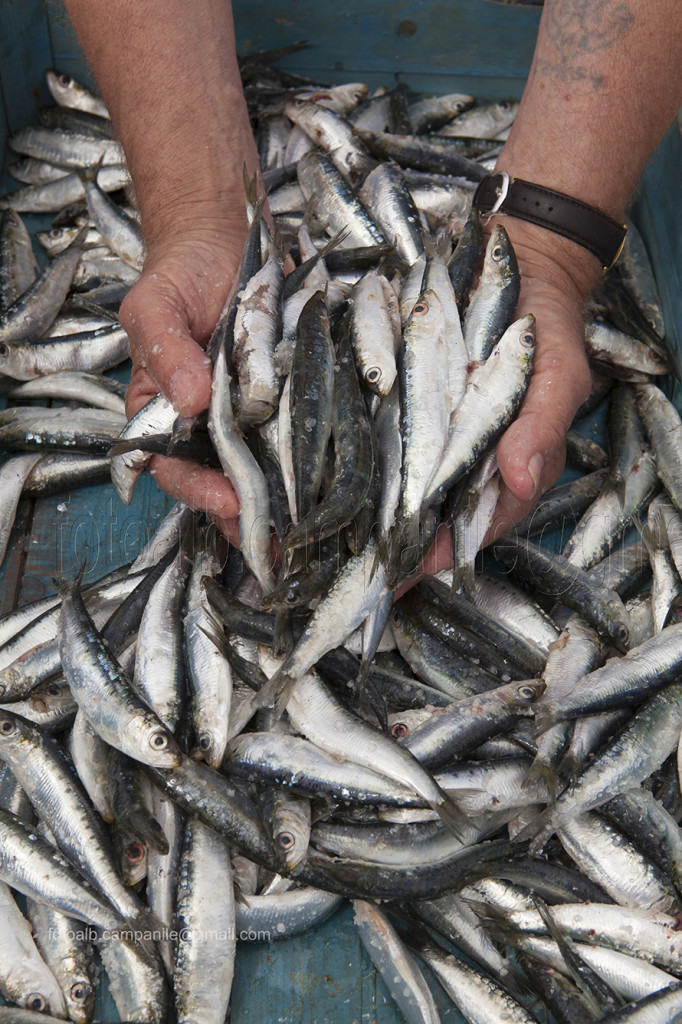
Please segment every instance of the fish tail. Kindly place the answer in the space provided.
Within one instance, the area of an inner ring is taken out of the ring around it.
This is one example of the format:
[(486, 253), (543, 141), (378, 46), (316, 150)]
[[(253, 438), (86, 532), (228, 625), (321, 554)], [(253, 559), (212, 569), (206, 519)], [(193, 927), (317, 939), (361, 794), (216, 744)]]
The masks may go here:
[(522, 829), (513, 837), (513, 841), (520, 843), (530, 841), (529, 854), (533, 858), (541, 853), (546, 843), (556, 830), (555, 812), (553, 807), (548, 807)]
[(396, 524), (388, 537), (388, 557), (386, 563), (388, 583), (390, 589), (394, 589), (402, 582), (414, 573), (421, 559), (420, 530), (420, 516), (415, 515)]
[(470, 564), (458, 566), (454, 568), (450, 590), (452, 596), (463, 592), (467, 594), (471, 593), (474, 587), (473, 581), (474, 575), (474, 566)]
[(478, 833), (469, 817), (460, 809), (451, 795), (443, 791), (441, 800), (434, 802), (430, 802), (430, 806), (439, 816), (448, 830), (463, 846), (472, 845), (478, 839)]
[(297, 677), (289, 674), (285, 669), (284, 663), (263, 686), (259, 692), (252, 698), (255, 708), (265, 707), (274, 710), (275, 721), (279, 720), (286, 708), (293, 687), (297, 681)]
[(91, 182), (96, 182), (98, 174), (103, 164), (104, 153), (96, 162), (84, 168), (77, 168), (77, 174), (82, 183)]
[(557, 783), (557, 775), (553, 766), (542, 760), (536, 756), (528, 771), (523, 782), (523, 788), (527, 790), (535, 784), (544, 782), (544, 783), (553, 802), (556, 798), (558, 788)]
[(536, 735), (540, 735), (556, 725), (561, 719), (557, 717), (555, 710), (550, 702), (545, 702), (536, 706), (534, 715), (536, 730)]

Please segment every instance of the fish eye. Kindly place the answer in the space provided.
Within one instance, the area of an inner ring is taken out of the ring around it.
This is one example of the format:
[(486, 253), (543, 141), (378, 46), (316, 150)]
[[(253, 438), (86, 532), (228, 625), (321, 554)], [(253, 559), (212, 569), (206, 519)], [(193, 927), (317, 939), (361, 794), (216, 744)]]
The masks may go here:
[(502, 101), (499, 105), (499, 110), (506, 112), (512, 109), (511, 101)]
[(88, 998), (91, 991), (90, 986), (82, 982), (77, 982), (70, 988), (70, 995), (73, 1000), (81, 1002)]
[(535, 344), (535, 339), (534, 335), (530, 332), (524, 332), (520, 340), (521, 344), (525, 347), (531, 347)]
[(394, 738), (399, 739), (403, 738), (408, 734), (408, 729), (406, 725), (402, 722), (398, 722), (393, 725), (391, 729), (391, 733)]
[(294, 605), (297, 603), (298, 599), (296, 592), (293, 590), (289, 590), (286, 595), (284, 599), (286, 603), (290, 605)]
[(295, 844), (295, 838), (291, 832), (282, 832), (277, 835), (276, 840), (277, 845), (283, 850), (290, 850)]
[(503, 258), (504, 254), (504, 247), (498, 244), (492, 249), (491, 254), (492, 259), (496, 262), (499, 262)]
[(58, 685), (54, 682), (47, 685), (46, 690), (47, 694), (52, 696), (56, 696), (60, 693), (60, 689)]
[(168, 737), (166, 733), (159, 731), (153, 733), (150, 739), (150, 746), (157, 750), (165, 750), (168, 746)]
[(649, 352), (649, 356), (653, 361), (658, 363), (663, 362), (663, 358), (661, 354), (656, 350), (650, 347)]
[(199, 747), (205, 751), (209, 749), (211, 745), (211, 737), (207, 734), (203, 734), (199, 740)]
[(518, 688), (517, 693), (521, 698), (530, 700), (535, 697), (535, 688), (531, 686), (527, 685), (523, 685)]
[(0, 734), (7, 736), (12, 735), (16, 729), (16, 724), (8, 719), (3, 719), (0, 723)]
[(412, 316), (420, 317), (426, 315), (429, 311), (429, 307), (427, 303), (423, 301), (419, 301), (414, 307), (412, 311)]
[(365, 374), (365, 378), (368, 384), (376, 384), (381, 378), (382, 372), (380, 367), (370, 367)]
[(142, 862), (145, 855), (145, 848), (140, 842), (134, 841), (126, 848), (125, 855), (128, 861), (134, 864)]
[(394, 611), (392, 614), (392, 620), (395, 626), (400, 627), (402, 623), (402, 617), (400, 612)]
[(0, 357), (5, 357), (9, 355), (9, 347), (5, 344), (0, 344)]
[(47, 1006), (46, 1000), (41, 993), (30, 993), (26, 999), (26, 1008), (36, 1012), (41, 1012), (45, 1010)]
[(58, 76), (58, 81), (62, 86), (66, 87), (70, 86), (72, 82), (72, 78), (67, 74), (61, 72)]
[(62, 229), (58, 228), (52, 228), (49, 233), (50, 237), (54, 239), (60, 239), (62, 236)]
[(623, 623), (617, 627), (616, 634), (617, 639), (623, 643), (627, 643), (629, 639), (629, 631), (627, 627)]

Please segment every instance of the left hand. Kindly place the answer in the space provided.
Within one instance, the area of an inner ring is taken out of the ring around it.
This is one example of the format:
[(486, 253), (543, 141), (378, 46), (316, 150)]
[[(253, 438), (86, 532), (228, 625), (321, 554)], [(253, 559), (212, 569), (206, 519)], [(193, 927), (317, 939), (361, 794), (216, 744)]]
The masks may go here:
[[(555, 483), (565, 465), (565, 436), (577, 410), (591, 391), (591, 376), (584, 348), (583, 305), (599, 274), (598, 262), (585, 250), (546, 230), (506, 216), (503, 221), (514, 246), (521, 273), (521, 290), (515, 318), (532, 312), (536, 319), (536, 346), (532, 378), (518, 414), (498, 442), (498, 461), (502, 482), (492, 525), (485, 538), (485, 545), (508, 531), (529, 512), (540, 495)], [(442, 526), (436, 540), (419, 570), (419, 575), (434, 573), (452, 566), (450, 532)]]

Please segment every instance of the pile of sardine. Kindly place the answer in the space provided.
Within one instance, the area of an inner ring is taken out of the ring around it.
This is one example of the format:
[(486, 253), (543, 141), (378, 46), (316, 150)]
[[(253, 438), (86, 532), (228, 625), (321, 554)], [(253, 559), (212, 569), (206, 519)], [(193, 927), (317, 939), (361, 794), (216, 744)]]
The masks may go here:
[[(607, 402), (608, 452), (576, 429), (567, 437), (568, 461), (583, 474), (550, 490), (515, 529), (481, 553), (499, 492), (495, 442), (514, 418), (530, 378), (535, 343), (533, 317), (514, 320), (520, 273), (504, 227), (485, 235), (470, 198), (515, 113), (512, 104), (481, 106), (462, 94), (412, 102), (402, 87), (370, 96), (364, 84), (328, 88), (281, 72), (262, 55), (241, 61), (268, 193), (269, 214), (254, 180), (245, 183), (251, 226), (234, 286), (209, 345), (215, 381), (208, 416), (181, 421), (161, 395), (126, 422), (121, 386), (102, 373), (127, 358), (127, 339), (115, 316), (145, 257), (122, 154), (101, 101), (66, 75), (47, 73), (57, 105), (9, 141), (20, 158), (9, 170), (27, 186), (0, 200), (0, 363), (9, 403), (0, 416), (3, 555), (18, 501), (110, 477), (125, 503), (154, 452), (222, 467), (239, 497), (241, 549), (227, 547), (204, 517), (178, 503), (134, 562), (85, 587), (81, 579), (61, 581), (59, 593), (0, 618), (0, 992), (23, 1009), (0, 1009), (0, 1021), (92, 1020), (98, 972), (102, 966), (122, 1020), (225, 1022), (238, 936), (280, 939), (313, 927), (351, 898), (360, 938), (407, 1022), (438, 1022), (432, 974), (467, 1022), (670, 1022), (682, 1014), (682, 806), (677, 761), (682, 724), (682, 478), (680, 417), (657, 383), (673, 371), (646, 251), (632, 228), (625, 254), (589, 303), (587, 339), (595, 386), (578, 419)], [(418, 566), (443, 524), (452, 535), (453, 571), (420, 579)], [(51, 258), (38, 277), (30, 239), (17, 211), (57, 212), (53, 229), (37, 235)], [(539, 543), (576, 527), (559, 552)], [(26, 897), (25, 917), (12, 891)]]

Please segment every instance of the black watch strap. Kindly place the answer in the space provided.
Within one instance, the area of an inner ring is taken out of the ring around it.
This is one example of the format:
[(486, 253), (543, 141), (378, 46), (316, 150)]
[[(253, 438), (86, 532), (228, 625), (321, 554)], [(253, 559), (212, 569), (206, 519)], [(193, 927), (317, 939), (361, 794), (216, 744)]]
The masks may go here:
[(627, 228), (595, 208), (571, 197), (542, 186), (519, 179), (511, 179), (505, 171), (482, 178), (475, 192), (473, 203), (483, 214), (491, 215), (497, 213), (510, 215), (533, 223), (566, 237), (587, 249), (597, 257), (605, 270), (614, 264), (622, 249)]

